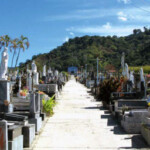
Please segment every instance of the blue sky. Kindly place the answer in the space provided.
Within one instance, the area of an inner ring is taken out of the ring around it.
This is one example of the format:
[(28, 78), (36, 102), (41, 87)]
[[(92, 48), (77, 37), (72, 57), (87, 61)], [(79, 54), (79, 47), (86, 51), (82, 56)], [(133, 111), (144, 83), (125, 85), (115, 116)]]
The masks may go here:
[[(24, 52), (22, 52), (18, 62), (24, 62), (28, 59), (31, 59), (33, 55), (36, 55), (40, 53), (44, 53), (48, 52), (54, 48), (61, 45), (70, 38), (73, 38), (77, 36), (92, 35), (97, 35), (101, 36), (114, 35), (122, 36), (126, 35), (131, 34), (134, 28), (143, 28), (143, 26), (149, 27), (150, 19), (150, 0), (1, 0), (0, 5), (0, 35), (8, 34), (12, 38), (20, 37), (20, 35), (28, 36), (30, 44), (30, 48)], [(12, 54), (10, 53), (10, 59), (11, 61)]]

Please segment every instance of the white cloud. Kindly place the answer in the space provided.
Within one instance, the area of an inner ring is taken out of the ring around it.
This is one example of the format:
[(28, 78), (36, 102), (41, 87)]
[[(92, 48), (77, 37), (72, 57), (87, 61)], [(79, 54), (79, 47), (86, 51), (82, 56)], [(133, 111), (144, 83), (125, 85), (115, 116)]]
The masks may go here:
[(69, 41), (69, 37), (64, 37), (66, 38), (62, 41), (67, 42)]
[(110, 35), (125, 36), (131, 34), (132, 34), (133, 30), (133, 29), (138, 28), (138, 29), (142, 29), (142, 27), (140, 26), (110, 26), (110, 23), (106, 23), (106, 25), (98, 26), (93, 26), (77, 27), (72, 27), (67, 29), (67, 30), (73, 32), (71, 31), (75, 32), (87, 34), (91, 34), (102, 35), (107, 36), (105, 35)]
[(72, 36), (74, 36), (74, 33), (72, 32), (68, 33)]
[(122, 21), (127, 21), (127, 15), (125, 14), (121, 11), (119, 12), (118, 12), (117, 16), (118, 14), (118, 19)]
[(102, 26), (104, 29), (111, 29), (111, 26), (109, 22), (106, 23), (106, 24)]
[(111, 16), (115, 14), (116, 10), (114, 9), (109, 9), (109, 11), (106, 9), (82, 9), (84, 10), (80, 10), (69, 12), (68, 13), (63, 15), (49, 16), (44, 17), (44, 21), (55, 21), (70, 20), (80, 20), (91, 19), (100, 18), (108, 16)]
[(117, 0), (120, 2), (124, 2), (124, 4), (127, 4), (131, 2), (131, 0)]
[(83, 20), (87, 20), (89, 21), (91, 19), (101, 19), (105, 18), (110, 19), (110, 17), (115, 20), (117, 14), (117, 19), (118, 19), (125, 22), (126, 21), (128, 21), (128, 23), (135, 23), (136, 21), (136, 24), (143, 23), (143, 25), (146, 25), (150, 23), (150, 16), (148, 12), (142, 10), (150, 10), (150, 7), (146, 6), (148, 7), (142, 7), (142, 9), (137, 8), (133, 7), (127, 8), (123, 8), (109, 9), (86, 9), (69, 12), (65, 14), (53, 16), (46, 16), (44, 19), (44, 21), (65, 21), (72, 20), (76, 21)]

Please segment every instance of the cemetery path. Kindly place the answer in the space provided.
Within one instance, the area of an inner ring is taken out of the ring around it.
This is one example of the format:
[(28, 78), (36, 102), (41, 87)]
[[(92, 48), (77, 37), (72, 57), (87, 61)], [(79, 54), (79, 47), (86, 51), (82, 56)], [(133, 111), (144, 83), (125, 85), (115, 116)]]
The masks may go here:
[(143, 140), (140, 135), (129, 135), (125, 134), (113, 119), (111, 115), (107, 111), (103, 109), (100, 102), (95, 102), (94, 97), (90, 95), (89, 90), (79, 83), (74, 80), (70, 80), (65, 86), (59, 99), (56, 107), (55, 108), (55, 112), (54, 116), (49, 119), (38, 138), (34, 146), (33, 150), (84, 150), (88, 149), (93, 150), (103, 150), (110, 149), (108, 150), (129, 149), (140, 149), (145, 147), (145, 144)]

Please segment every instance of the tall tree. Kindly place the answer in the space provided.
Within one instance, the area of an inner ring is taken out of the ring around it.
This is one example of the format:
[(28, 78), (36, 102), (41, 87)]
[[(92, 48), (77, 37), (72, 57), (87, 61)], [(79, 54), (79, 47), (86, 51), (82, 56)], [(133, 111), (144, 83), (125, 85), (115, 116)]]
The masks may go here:
[(0, 48), (4, 47), (8, 47), (11, 41), (10, 37), (7, 35), (3, 35), (5, 36), (0, 36)]
[(16, 49), (18, 48), (18, 39), (16, 37), (15, 39), (11, 41), (11, 47), (10, 45), (11, 52), (13, 48), (13, 54), (12, 58), (11, 67), (13, 67), (14, 57), (16, 53)]
[(28, 38), (23, 36), (22, 34), (19, 41), (18, 40), (18, 45), (19, 49), (18, 54), (16, 60), (15, 68), (16, 68), (19, 58), (21, 50), (21, 48), (24, 52), (26, 48), (27, 50), (29, 47), (29, 45)]

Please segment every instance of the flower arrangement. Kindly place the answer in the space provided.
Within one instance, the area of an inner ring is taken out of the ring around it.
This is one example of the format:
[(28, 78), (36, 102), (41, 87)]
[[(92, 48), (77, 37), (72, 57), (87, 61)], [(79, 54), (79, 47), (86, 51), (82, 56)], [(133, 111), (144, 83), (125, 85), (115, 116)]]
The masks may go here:
[(41, 95), (43, 95), (46, 94), (42, 91), (38, 91), (38, 93)]
[(29, 91), (27, 87), (24, 87), (23, 90), (20, 91), (20, 96), (26, 97), (28, 93), (28, 91)]
[(39, 81), (40, 84), (44, 84), (44, 81), (42, 80)]
[(27, 93), (25, 91), (21, 90), (20, 92), (20, 96), (25, 96), (23, 97), (27, 96)]

